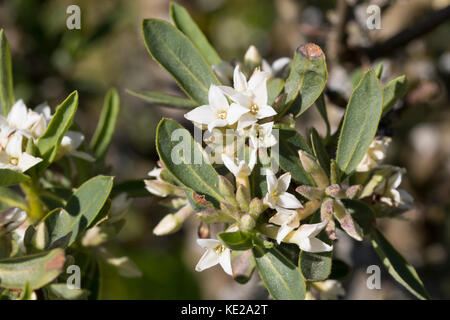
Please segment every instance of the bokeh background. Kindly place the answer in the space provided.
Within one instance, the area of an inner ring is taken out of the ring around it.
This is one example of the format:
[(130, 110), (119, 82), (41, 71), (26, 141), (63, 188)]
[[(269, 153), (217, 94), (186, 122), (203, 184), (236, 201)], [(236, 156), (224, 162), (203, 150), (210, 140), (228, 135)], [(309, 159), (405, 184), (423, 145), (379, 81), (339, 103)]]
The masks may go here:
[[(291, 56), (299, 44), (313, 42), (321, 46), (327, 55), (329, 78), (327, 90), (327, 106), (334, 130), (344, 111), (345, 102), (351, 92), (351, 79), (362, 70), (384, 61), (383, 82), (403, 73), (407, 75), (409, 87), (406, 97), (382, 122), (380, 133), (394, 137), (389, 163), (408, 168), (408, 178), (404, 182), (405, 188), (416, 198), (415, 209), (408, 212), (400, 219), (380, 221), (383, 231), (396, 247), (417, 269), (433, 299), (450, 299), (450, 108), (449, 97), (450, 59), (450, 0), (339, 1), (325, 0), (308, 1), (282, 0), (187, 0), (178, 2), (186, 7), (224, 59), (241, 58), (250, 44), (254, 44), (268, 61), (284, 56)], [(80, 106), (75, 120), (90, 139), (94, 131), (104, 96), (110, 87), (117, 87), (121, 98), (121, 112), (116, 133), (107, 158), (117, 181), (127, 178), (143, 178), (155, 165), (157, 158), (154, 141), (156, 126), (162, 116), (173, 117), (188, 127), (180, 112), (152, 106), (126, 93), (126, 89), (181, 93), (169, 75), (151, 59), (145, 48), (141, 32), (142, 19), (152, 17), (169, 20), (169, 0), (57, 0), (49, 1), (27, 0), (2, 0), (0, 4), (0, 24), (5, 30), (11, 46), (16, 97), (23, 98), (30, 108), (46, 100), (54, 108), (73, 90), (80, 90)], [(259, 286), (257, 276), (244, 286), (235, 283), (217, 267), (197, 274), (193, 269), (202, 252), (195, 244), (198, 223), (194, 220), (188, 221), (181, 231), (173, 235), (157, 239), (152, 233), (153, 228), (168, 210), (158, 204), (158, 199), (150, 196), (134, 200), (126, 226), (116, 241), (109, 244), (113, 251), (129, 255), (143, 272), (143, 277), (136, 279), (123, 278), (105, 265), (102, 280), (101, 299), (242, 299), (267, 298), (265, 291)], [(383, 272), (381, 290), (367, 290), (366, 283), (368, 265), (382, 265), (368, 242), (356, 243), (341, 235), (337, 245), (339, 257), (355, 268), (344, 284), (347, 291), (346, 299), (411, 299), (410, 295)], [(315, 108), (310, 108), (296, 124), (301, 132), (315, 125), (322, 133), (325, 129)], [(66, 26), (66, 8), (74, 3), (81, 8), (81, 30), (68, 30)], [(381, 9), (381, 30), (369, 30), (366, 26), (368, 4), (378, 4)]]

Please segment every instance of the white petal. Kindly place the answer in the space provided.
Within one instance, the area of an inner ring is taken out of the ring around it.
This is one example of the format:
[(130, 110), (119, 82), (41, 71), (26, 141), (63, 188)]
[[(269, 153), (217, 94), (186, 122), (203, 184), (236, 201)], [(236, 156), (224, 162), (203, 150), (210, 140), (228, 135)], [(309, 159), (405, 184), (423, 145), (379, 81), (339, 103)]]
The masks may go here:
[(220, 119), (216, 119), (208, 124), (208, 130), (211, 132), (214, 128), (218, 127), (222, 127), (227, 126), (227, 121), (225, 120)]
[(20, 169), (23, 172), (27, 171), (30, 167), (31, 168), (43, 160), (40, 158), (34, 157), (26, 153), (22, 153), (18, 160), (18, 165), (17, 165)]
[(21, 134), (15, 133), (9, 140), (5, 149), (6, 153), (11, 156), (14, 157), (19, 158), (22, 153), (22, 144), (23, 138)]
[(262, 89), (262, 86), (265, 86), (266, 82), (267, 82), (268, 74), (267, 72), (259, 71), (255, 71), (250, 78), (248, 82), (248, 90), (253, 92), (255, 93)]
[(316, 238), (304, 238), (298, 243), (297, 243), (300, 249), (304, 251), (315, 253), (320, 252), (325, 252), (332, 251), (333, 247), (320, 240)]
[(233, 77), (233, 81), (234, 89), (239, 92), (243, 92), (247, 91), (247, 81), (245, 75), (239, 70), (239, 66), (238, 64), (235, 68)]
[(250, 113), (245, 113), (247, 114), (242, 115), (238, 123), (237, 131), (238, 130), (240, 130), (249, 126), (257, 122), (257, 118), (253, 115)]
[(282, 212), (277, 212), (276, 214), (272, 216), (269, 220), (269, 222), (280, 226), (288, 223), (290, 219), (290, 215)]
[(215, 248), (219, 245), (223, 245), (222, 244), (219, 240), (213, 239), (197, 239), (197, 244), (203, 248), (206, 248), (211, 249)]
[(239, 168), (229, 156), (225, 154), (222, 154), (221, 158), (226, 168), (235, 176), (237, 176), (239, 173)]
[(277, 189), (281, 194), (281, 192), (285, 192), (288, 188), (290, 184), (291, 180), (291, 175), (288, 171), (287, 173), (285, 173), (281, 176), (278, 178), (277, 185)]
[(219, 262), (221, 266), (226, 273), (230, 275), (233, 275), (231, 263), (231, 254), (230, 249), (226, 248), (219, 256)]
[(25, 129), (26, 128), (22, 125), (26, 122), (28, 116), (28, 112), (27, 108), (22, 99), (20, 99), (14, 104), (9, 113), (7, 117), (7, 120), (9, 124), (17, 128), (21, 129)]
[(290, 227), (287, 225), (282, 225), (279, 230), (276, 239), (277, 243), (280, 244), (281, 242), (294, 228)]
[(222, 91), (222, 92), (230, 97), (234, 96), (239, 94), (239, 92), (237, 92), (234, 88), (227, 86), (219, 86), (219, 87)]
[(204, 105), (196, 108), (185, 114), (184, 117), (189, 120), (195, 122), (202, 124), (208, 124), (215, 120), (216, 120), (216, 112), (208, 105)]
[(314, 224), (304, 224), (300, 226), (297, 232), (298, 232), (299, 236), (303, 238), (312, 237), (316, 236), (321, 231), (324, 229), (328, 222), (326, 221), (322, 221), (322, 222)]
[(246, 108), (241, 106), (241, 105), (234, 103), (233, 103), (228, 110), (227, 115), (227, 120), (229, 125), (231, 125), (238, 121), (243, 115), (249, 112), (249, 109)]
[(81, 145), (85, 138), (83, 134), (79, 132), (73, 131), (67, 131), (66, 135), (64, 136), (70, 138), (71, 142), (71, 147), (72, 145), (73, 150), (75, 150)]
[(289, 193), (285, 192), (284, 192), (279, 195), (277, 203), (280, 206), (284, 208), (292, 209), (301, 208), (302, 206), (299, 200), (293, 195)]
[(287, 57), (283, 57), (276, 60), (272, 63), (272, 69), (274, 74), (277, 74), (289, 64), (291, 59)]
[(270, 106), (266, 105), (263, 107), (261, 107), (257, 114), (257, 118), (260, 119), (261, 119), (273, 116), (277, 114), (277, 112)]
[(208, 249), (202, 256), (197, 264), (195, 268), (196, 271), (200, 272), (204, 270), (214, 266), (219, 263), (219, 255), (213, 250)]
[(252, 171), (257, 161), (257, 149), (252, 149), (250, 152), (250, 158), (248, 164), (248, 168), (249, 166), (250, 171)]
[(252, 99), (251, 95), (246, 94), (242, 93), (238, 93), (231, 96), (230, 97), (233, 101), (249, 110), (249, 109), (253, 102)]
[(265, 172), (266, 174), (266, 179), (267, 183), (268, 193), (271, 193), (276, 189), (277, 185), (277, 179), (275, 175), (272, 170), (268, 169), (267, 168)]
[(208, 98), (209, 96), (209, 104), (211, 108), (217, 111), (226, 110), (229, 108), (229, 104), (224, 94), (220, 88), (214, 85), (211, 85), (209, 89)]

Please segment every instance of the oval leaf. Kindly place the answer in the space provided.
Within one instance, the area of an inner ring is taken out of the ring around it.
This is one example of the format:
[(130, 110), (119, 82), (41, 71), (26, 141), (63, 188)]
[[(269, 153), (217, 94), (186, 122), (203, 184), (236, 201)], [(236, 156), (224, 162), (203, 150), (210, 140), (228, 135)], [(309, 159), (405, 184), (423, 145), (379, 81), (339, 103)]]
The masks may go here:
[(252, 235), (246, 232), (241, 231), (237, 231), (235, 232), (224, 232), (220, 233), (217, 235), (220, 240), (229, 248), (233, 250), (245, 250), (249, 249), (253, 247)]
[(172, 108), (189, 110), (194, 108), (199, 105), (194, 101), (190, 99), (173, 95), (156, 92), (135, 92), (128, 90), (128, 94), (129, 93), (151, 104), (151, 105), (168, 107)]
[(303, 300), (305, 297), (306, 288), (304, 279), (298, 268), (287, 258), (283, 255), (275, 247), (269, 248), (265, 247), (262, 243), (256, 243), (253, 249), (253, 253), (258, 271), (264, 283), (270, 294), (274, 299), (285, 300)]
[(12, 70), (10, 53), (9, 44), (2, 28), (0, 31), (0, 115), (7, 116), (9, 112), (15, 101), (13, 89), (13, 85)]
[(379, 82), (373, 71), (367, 71), (364, 75), (358, 85), (354, 90), (352, 95), (348, 103), (344, 118), (337, 149), (337, 156), (336, 160), (341, 171), (348, 175), (353, 172), (363, 158), (369, 147), (376, 133), (382, 110), (383, 96)]
[(143, 27), (144, 41), (149, 52), (156, 61), (171, 74), (183, 91), (190, 97), (200, 104), (208, 104), (208, 91), (211, 84), (219, 85), (219, 82), (208, 64), (189, 39), (185, 35), (170, 24), (164, 21), (156, 19), (146, 19), (143, 23)]
[(65, 257), (63, 249), (55, 249), (53, 250), (32, 255), (17, 257), (0, 260), (0, 286), (5, 288), (14, 289), (23, 289), (28, 281), (29, 290), (39, 289), (55, 279), (61, 272), (65, 262)]
[(7, 186), (15, 185), (30, 180), (30, 177), (22, 173), (7, 169), (0, 169), (0, 186), (6, 187)]

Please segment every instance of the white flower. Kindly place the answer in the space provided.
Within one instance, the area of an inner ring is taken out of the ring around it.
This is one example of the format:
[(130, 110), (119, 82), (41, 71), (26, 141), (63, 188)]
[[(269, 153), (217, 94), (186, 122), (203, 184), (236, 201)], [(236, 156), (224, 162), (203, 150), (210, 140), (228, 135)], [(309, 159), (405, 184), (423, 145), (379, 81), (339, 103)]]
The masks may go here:
[(384, 181), (375, 188), (374, 193), (381, 196), (380, 201), (390, 206), (409, 208), (411, 208), (413, 203), (413, 198), (407, 191), (402, 189), (398, 189), (401, 183), (403, 174), (406, 173), (406, 169), (398, 167), (391, 167), (395, 171), (389, 178), (385, 178)]
[(391, 142), (391, 138), (387, 137), (376, 137), (371, 143), (367, 152), (364, 157), (359, 164), (355, 170), (359, 172), (364, 172), (369, 171), (379, 166), (383, 161), (386, 157), (387, 150)]
[(197, 239), (197, 243), (203, 248), (207, 250), (200, 259), (195, 268), (196, 271), (200, 272), (204, 270), (214, 266), (220, 264), (223, 269), (227, 274), (232, 275), (231, 258), (231, 250), (223, 245), (219, 240), (213, 239)]
[(89, 154), (81, 151), (77, 151), (77, 148), (81, 145), (84, 140), (84, 135), (78, 132), (72, 131), (68, 131), (65, 135), (62, 140), (58, 150), (58, 158), (64, 156), (62, 155), (68, 154), (85, 160), (90, 162), (94, 162), (95, 158)]
[[(244, 160), (233, 159), (226, 154), (222, 154), (222, 160), (225, 166), (236, 178), (241, 177), (245, 177), (250, 175), (256, 163), (257, 155), (257, 150), (255, 149), (251, 149), (250, 152), (250, 157), (248, 165)], [(236, 164), (236, 160), (240, 161), (238, 162), (240, 163)]]
[(220, 87), (231, 99), (239, 105), (245, 108), (247, 112), (239, 118), (237, 130), (242, 129), (251, 125), (261, 119), (276, 115), (277, 113), (272, 107), (267, 104), (268, 99), (267, 84), (268, 73), (256, 70), (250, 78), (248, 82), (244, 74), (239, 70), (239, 66), (235, 67), (233, 80), (234, 88), (223, 86)]
[(14, 133), (15, 133), (16, 129), (12, 128), (5, 124), (1, 124), (0, 122), (0, 150), (5, 149), (7, 144)]
[(332, 251), (333, 247), (318, 239), (316, 237), (326, 226), (328, 222), (323, 220), (321, 223), (313, 224), (303, 224), (296, 230), (287, 235), (285, 239), (286, 242), (293, 243), (297, 244), (301, 250), (314, 253), (321, 252)]
[(27, 108), (23, 101), (24, 100), (18, 100), (13, 106), (8, 115), (6, 119), (0, 116), (0, 123), (17, 129), (19, 133), (24, 135), (29, 138), (31, 137), (35, 138), (39, 138), (45, 131), (47, 126), (44, 116), (32, 110)]
[(269, 220), (269, 222), (280, 226), (277, 235), (276, 239), (279, 245), (283, 239), (293, 230), (299, 226), (300, 222), (298, 215), (296, 211), (292, 210), (292, 212), (288, 213), (282, 212), (278, 212), (273, 216)]
[(184, 197), (185, 195), (184, 191), (180, 188), (167, 182), (163, 180), (161, 176), (162, 168), (160, 167), (156, 167), (148, 173), (149, 176), (155, 178), (155, 179), (144, 180), (146, 188), (150, 193), (159, 197), (166, 197), (169, 195), (174, 195)]
[(253, 124), (249, 131), (250, 142), (251, 142), (253, 148), (269, 148), (277, 144), (277, 141), (275, 137), (272, 133), (274, 122), (270, 122), (262, 124)]
[(247, 109), (235, 103), (230, 106), (228, 100), (220, 89), (216, 85), (211, 85), (209, 91), (209, 104), (200, 106), (185, 114), (184, 117), (187, 119), (200, 124), (204, 124), (208, 125), (208, 130), (211, 131), (216, 127), (222, 127), (236, 123), (244, 113), (248, 112)]
[(23, 136), (19, 134), (13, 134), (10, 138), (4, 150), (0, 151), (0, 168), (4, 169), (8, 169), (20, 172), (24, 172), (37, 164), (43, 160), (32, 156), (26, 152), (22, 152)]
[(341, 296), (345, 295), (345, 291), (340, 282), (335, 280), (325, 280), (327, 281), (323, 281), (315, 282), (314, 281), (313, 286), (320, 291), (320, 299), (323, 300), (337, 300), (339, 296)]
[(281, 176), (277, 179), (274, 173), (270, 170), (266, 170), (266, 176), (268, 192), (264, 198), (264, 203), (267, 204), (270, 208), (275, 209), (279, 212), (290, 214), (296, 210), (288, 210), (293, 209), (301, 208), (302, 206), (299, 200), (293, 195), (287, 192), (291, 179), (291, 173), (286, 173)]

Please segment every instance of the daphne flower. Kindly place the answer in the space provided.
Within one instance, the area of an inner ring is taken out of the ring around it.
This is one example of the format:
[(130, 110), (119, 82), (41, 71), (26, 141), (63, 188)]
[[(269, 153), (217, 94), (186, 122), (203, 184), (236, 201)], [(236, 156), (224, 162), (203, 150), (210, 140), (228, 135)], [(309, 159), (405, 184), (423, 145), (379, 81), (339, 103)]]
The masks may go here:
[(287, 242), (297, 244), (301, 250), (314, 253), (319, 252), (323, 252), (332, 251), (333, 247), (318, 239), (315, 237), (327, 226), (327, 221), (323, 221), (316, 224), (305, 224), (301, 225), (298, 229), (288, 234), (284, 240)]
[(391, 142), (391, 138), (387, 137), (376, 137), (371, 143), (367, 152), (364, 157), (359, 164), (355, 170), (359, 172), (364, 172), (369, 171), (379, 166), (383, 161), (386, 157), (387, 150)]
[(223, 245), (219, 240), (213, 239), (197, 239), (197, 243), (203, 248), (207, 250), (200, 259), (195, 268), (196, 271), (200, 272), (204, 270), (214, 266), (220, 264), (223, 269), (227, 274), (232, 275), (231, 258), (231, 250)]
[(273, 61), (272, 65), (271, 65), (264, 59), (263, 58), (262, 65), (262, 69), (264, 72), (268, 72), (272, 77), (278, 76), (289, 64), (291, 60), (291, 59), (287, 57), (283, 57)]
[[(257, 153), (256, 154), (257, 149), (252, 149), (250, 152), (250, 157), (248, 165), (244, 160), (240, 160), (236, 159), (234, 160), (226, 154), (222, 154), (222, 160), (225, 166), (236, 178), (244, 176), (249, 176), (251, 173), (256, 163)], [(236, 163), (236, 161), (237, 160), (240, 162)]]
[(402, 180), (402, 176), (406, 171), (406, 169), (397, 167), (391, 167), (395, 171), (389, 178), (385, 178), (384, 181), (375, 188), (374, 193), (381, 196), (380, 201), (390, 206), (395, 206), (393, 207), (401, 206), (407, 208), (411, 208), (413, 201), (413, 197), (406, 191), (402, 189), (397, 189), (400, 185)]
[(144, 180), (145, 186), (150, 193), (159, 197), (166, 197), (172, 195), (180, 196), (184, 197), (185, 195), (184, 191), (180, 188), (167, 182), (161, 177), (162, 169), (161, 167), (156, 167), (147, 174), (154, 179)]
[(237, 104), (231, 104), (231, 106), (222, 91), (216, 85), (211, 85), (209, 91), (209, 104), (200, 106), (189, 112), (184, 115), (185, 118), (197, 123), (208, 125), (208, 130), (211, 131), (216, 127), (222, 127), (233, 124), (239, 120), (244, 113), (248, 112), (248, 110)]
[(273, 128), (274, 122), (269, 122), (262, 124), (253, 124), (249, 131), (249, 135), (251, 143), (252, 143), (252, 147), (257, 148), (269, 148), (277, 144), (277, 141), (275, 137), (272, 132)]
[(293, 195), (287, 192), (291, 179), (291, 173), (286, 173), (281, 176), (277, 179), (274, 173), (270, 170), (266, 170), (266, 176), (268, 192), (264, 198), (264, 203), (267, 204), (270, 208), (275, 209), (279, 212), (290, 214), (296, 210), (288, 210), (293, 209), (301, 208), (302, 206), (299, 200)]
[(239, 118), (237, 130), (242, 129), (251, 125), (261, 119), (276, 115), (277, 113), (272, 107), (267, 104), (268, 99), (267, 84), (268, 73), (256, 70), (250, 78), (248, 82), (244, 74), (239, 70), (239, 66), (235, 67), (233, 80), (234, 88), (223, 86), (221, 88), (235, 103), (247, 109), (247, 112)]
[(278, 231), (276, 239), (279, 245), (283, 239), (293, 230), (298, 227), (300, 223), (299, 220), (298, 215), (296, 211), (292, 210), (290, 213), (282, 212), (278, 212), (273, 216), (269, 219), (269, 222), (280, 226), (279, 230)]
[(85, 160), (93, 163), (96, 159), (89, 154), (85, 152), (79, 151), (77, 150), (84, 140), (84, 135), (78, 132), (72, 131), (68, 131), (65, 135), (62, 140), (58, 150), (58, 157), (62, 157), (65, 153)]
[(23, 136), (19, 134), (14, 134), (10, 138), (6, 146), (5, 150), (0, 151), (0, 169), (8, 169), (20, 172), (24, 172), (37, 164), (43, 160), (32, 156), (26, 152), (22, 152)]
[(18, 100), (13, 106), (8, 115), (6, 119), (0, 116), (0, 123), (11, 127), (17, 129), (19, 133), (24, 135), (27, 137), (39, 138), (46, 130), (46, 122), (44, 116), (27, 108), (23, 101), (24, 100)]

